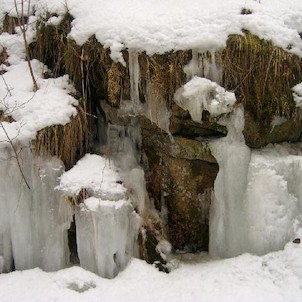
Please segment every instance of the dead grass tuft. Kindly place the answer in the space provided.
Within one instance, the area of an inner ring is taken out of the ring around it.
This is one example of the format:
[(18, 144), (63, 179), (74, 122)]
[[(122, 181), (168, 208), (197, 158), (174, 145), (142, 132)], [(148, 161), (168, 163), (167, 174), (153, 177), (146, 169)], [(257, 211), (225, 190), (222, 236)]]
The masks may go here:
[(294, 103), (291, 88), (302, 80), (302, 68), (300, 59), (296, 56), (287, 52), (280, 48), (273, 46), (271, 42), (263, 40), (247, 32), (243, 36), (235, 35), (231, 35), (227, 42), (227, 46), (222, 53), (223, 75), (223, 84), (226, 89), (235, 91), (238, 100), (244, 104), (246, 109), (252, 112), (257, 120), (270, 122), (274, 115), (283, 116), (287, 118), (292, 118), (297, 116), (297, 110)]
[(60, 158), (65, 165), (65, 169), (70, 169), (76, 162), (80, 158), (86, 153), (88, 128), (87, 127), (87, 120), (85, 111), (81, 107), (77, 107), (78, 112), (76, 116), (71, 118), (71, 120), (68, 124), (64, 125), (56, 125), (49, 127), (43, 129), (39, 131), (33, 144), (33, 148), (35, 152), (39, 155), (48, 156), (56, 156)]

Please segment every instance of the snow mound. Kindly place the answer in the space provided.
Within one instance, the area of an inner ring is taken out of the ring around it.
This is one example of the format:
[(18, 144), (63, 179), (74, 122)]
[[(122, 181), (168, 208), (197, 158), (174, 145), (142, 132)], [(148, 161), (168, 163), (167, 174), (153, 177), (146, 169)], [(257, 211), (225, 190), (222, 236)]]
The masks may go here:
[[(104, 200), (118, 201), (125, 198), (126, 189), (123, 185), (117, 169), (114, 164), (110, 159), (101, 156), (90, 154), (86, 154), (72, 169), (66, 172), (61, 177), (59, 186), (56, 188), (64, 192), (68, 195), (74, 196), (79, 194), (84, 187), (91, 195)], [(86, 201), (87, 204), (94, 208), (93, 204), (95, 204), (95, 199)]]
[(227, 91), (216, 83), (208, 79), (195, 76), (187, 83), (181, 88), (176, 91), (175, 96), (175, 102), (182, 108), (189, 111), (192, 119), (197, 122), (201, 122), (202, 118), (202, 114), (203, 110), (207, 110), (212, 116), (217, 116), (222, 114), (231, 112), (236, 101), (235, 94)]
[[(43, 72), (48, 70), (43, 64), (36, 60), (32, 60), (31, 62), (39, 88), (36, 92), (33, 92), (33, 86), (28, 67), (27, 62), (22, 62), (16, 65), (6, 66), (7, 72), (3, 74), (4, 81), (0, 81), (0, 108), (6, 116), (11, 116), (15, 121), (11, 123), (4, 122), (2, 123), (9, 137), (18, 141), (26, 142), (35, 138), (37, 131), (49, 126), (57, 124), (64, 125), (70, 121), (70, 117), (75, 116), (77, 112), (75, 107), (78, 103), (76, 99), (68, 94), (74, 90), (69, 81), (68, 75), (53, 79), (43, 79)], [(7, 141), (7, 137), (2, 129), (0, 129), (0, 142)]]

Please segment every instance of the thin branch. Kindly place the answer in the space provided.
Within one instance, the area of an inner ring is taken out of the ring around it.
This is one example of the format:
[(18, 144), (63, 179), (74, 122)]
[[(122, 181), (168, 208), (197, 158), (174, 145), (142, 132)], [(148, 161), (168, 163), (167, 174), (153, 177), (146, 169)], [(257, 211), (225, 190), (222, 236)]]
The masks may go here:
[(24, 181), (28, 189), (31, 191), (31, 189), (27, 181), (21, 166), (17, 151), (15, 147), (6, 130), (1, 120), (0, 122), (0, 127), (2, 128), (5, 135), (6, 136), (9, 143), (10, 144), (15, 155), (16, 160), (18, 165), (19, 170)]
[[(14, 0), (15, 8), (18, 20), (22, 34), (25, 48), (26, 55), (26, 59), (28, 64), (30, 73), (33, 83), (33, 90), (35, 93), (38, 89), (38, 86), (34, 75), (31, 63), (31, 59), (29, 47), (27, 40), (26, 34), (27, 28), (26, 23), (24, 17), (24, 2), (25, 1), (21, 0), (21, 17), (20, 15), (17, 4), (17, 2), (18, 1)], [(29, 0), (28, 6), (30, 6), (30, 2)], [(29, 20), (29, 15), (28, 18)]]

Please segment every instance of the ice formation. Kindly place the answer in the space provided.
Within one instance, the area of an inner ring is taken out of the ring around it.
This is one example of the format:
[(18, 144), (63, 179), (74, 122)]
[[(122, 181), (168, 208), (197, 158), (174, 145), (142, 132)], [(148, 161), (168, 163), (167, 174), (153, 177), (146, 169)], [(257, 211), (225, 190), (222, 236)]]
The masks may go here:
[(126, 266), (131, 257), (137, 256), (137, 235), (140, 224), (140, 220), (137, 214), (135, 213), (118, 169), (115, 165), (113, 159), (103, 157), (98, 155), (86, 154), (72, 169), (64, 173), (60, 179), (60, 184), (57, 188), (69, 196), (77, 196), (83, 188), (92, 197), (86, 199), (76, 207), (75, 216), (77, 235), (77, 247), (80, 265), (84, 268), (107, 278), (113, 278)]
[(67, 233), (72, 217), (72, 212), (68, 204), (59, 192), (54, 192), (54, 188), (57, 184), (57, 178), (62, 173), (63, 165), (58, 159), (48, 159), (37, 157), (31, 154), (29, 148), (24, 148), (20, 151), (19, 156), (26, 179), (30, 185), (30, 191), (25, 184), (13, 154), (10, 152), (9, 148), (1, 148), (0, 169), (0, 254), (3, 260), (3, 271), (7, 272), (11, 270), (14, 262), (14, 267), (18, 270), (33, 268), (38, 266), (47, 271), (55, 271), (66, 267), (69, 262), (69, 255), (67, 239)]
[(137, 236), (139, 224), (139, 220), (133, 210), (133, 208), (129, 201), (122, 200), (116, 201), (111, 201), (99, 199), (94, 197), (89, 197), (84, 203), (80, 205), (76, 212), (77, 240), (78, 251), (81, 267), (98, 274), (103, 277), (112, 278), (116, 276), (119, 272), (125, 268), (128, 262), (133, 256), (137, 256)]
[(138, 58), (138, 52), (134, 51), (129, 51), (129, 65), (130, 85), (130, 94), (131, 100), (136, 108), (138, 108), (140, 104), (139, 95), (140, 72)]
[(293, 94), (294, 100), (296, 104), (296, 107), (302, 107), (302, 83), (300, 83), (296, 85), (291, 89), (293, 90)]
[(210, 236), (209, 251), (212, 256), (231, 257), (243, 253), (246, 249), (247, 244), (246, 239), (247, 235), (246, 212), (244, 201), (245, 192), (248, 180), (247, 176), (251, 153), (245, 143), (242, 131), (244, 127), (244, 113), (242, 107), (237, 107), (232, 114), (231, 118), (227, 126), (228, 130), (228, 135), (224, 138), (211, 143), (211, 150), (219, 165), (219, 171), (214, 184), (214, 193), (210, 216)]
[(192, 79), (194, 76), (203, 77), (217, 83), (221, 83), (222, 77), (222, 69), (220, 65), (216, 63), (216, 55), (215, 51), (211, 51), (210, 53), (210, 57), (209, 57), (207, 52), (203, 53), (199, 53), (199, 51), (197, 50), (192, 50), (192, 58), (190, 62), (185, 66), (184, 67), (184, 72), (186, 73), (187, 79), (188, 81)]
[(246, 194), (247, 218), (249, 225), (249, 237), (250, 247), (247, 251), (261, 255), (269, 252), (283, 249), (285, 244), (294, 238), (294, 221), (302, 212), (302, 190), (301, 186), (302, 176), (302, 162), (301, 147), (296, 150), (292, 147), (288, 145), (280, 145), (282, 146), (268, 147), (261, 151), (253, 151), (249, 167), (248, 178), (248, 184)]
[(189, 111), (192, 119), (197, 122), (201, 122), (202, 118), (202, 114), (203, 110), (207, 110), (212, 116), (217, 116), (222, 114), (231, 112), (236, 101), (235, 94), (227, 91), (216, 83), (208, 79), (195, 76), (187, 83), (182, 87), (176, 91), (175, 96), (175, 102), (182, 108)]
[(228, 125), (228, 133), (227, 137), (211, 143), (211, 149), (219, 165), (219, 172), (215, 181), (213, 199), (210, 218), (210, 241), (209, 248), (211, 256), (226, 257), (233, 257), (248, 252), (260, 255), (282, 249), (289, 240), (293, 239), (294, 233), (293, 225), (295, 220), (302, 212), (302, 191), (301, 186), (302, 176), (302, 163), (301, 146), (279, 145), (271, 146), (259, 151), (251, 151), (245, 144), (242, 132), (244, 124), (243, 110), (236, 108)]
[(140, 102), (139, 90), (141, 83), (140, 77), (139, 54), (138, 52), (133, 50), (129, 50), (129, 64), (130, 86), (130, 95), (131, 101), (127, 100), (122, 100), (120, 111), (121, 116), (133, 116), (142, 115), (146, 117), (153, 123), (154, 123), (161, 129), (170, 135), (169, 129), (171, 112), (167, 106), (167, 103), (163, 92), (157, 87), (158, 83), (154, 83), (149, 77), (146, 82), (145, 103)]
[(113, 158), (119, 170), (125, 186), (127, 188), (131, 201), (133, 205), (141, 215), (149, 209), (148, 196), (145, 183), (144, 171), (140, 165), (142, 160), (141, 155), (141, 134), (139, 125), (135, 123), (135, 118), (133, 125), (128, 127), (108, 124), (108, 147)]

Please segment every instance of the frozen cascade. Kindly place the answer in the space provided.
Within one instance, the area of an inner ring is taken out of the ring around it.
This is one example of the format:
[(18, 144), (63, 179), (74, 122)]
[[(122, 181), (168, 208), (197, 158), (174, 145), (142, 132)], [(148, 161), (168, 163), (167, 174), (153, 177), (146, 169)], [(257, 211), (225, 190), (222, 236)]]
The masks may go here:
[(157, 87), (158, 83), (154, 82), (149, 78), (146, 84), (146, 93), (145, 97), (146, 103), (141, 103), (139, 94), (140, 76), (139, 56), (138, 52), (133, 50), (129, 50), (129, 64), (130, 86), (130, 95), (131, 101), (126, 100), (122, 100), (120, 109), (120, 113), (122, 116), (137, 115), (142, 115), (148, 118), (151, 122), (155, 123), (158, 127), (167, 133), (172, 137), (169, 130), (171, 112), (167, 106), (166, 100), (161, 89)]
[(133, 125), (128, 127), (108, 124), (108, 141), (110, 152), (115, 161), (116, 165), (120, 168), (120, 172), (124, 182), (125, 186), (128, 190), (133, 205), (141, 216), (144, 212), (149, 210), (149, 202), (145, 184), (144, 171), (140, 165), (142, 160), (141, 155), (141, 134), (139, 124), (135, 117), (133, 120)]
[(246, 210), (244, 202), (244, 198), (247, 184), (247, 176), (251, 153), (250, 149), (246, 146), (242, 132), (244, 127), (244, 113), (242, 107), (236, 107), (233, 112), (227, 125), (228, 131), (228, 135), (224, 138), (211, 143), (210, 147), (219, 165), (219, 172), (215, 181), (213, 201), (211, 206), (210, 219), (210, 236), (209, 251), (212, 256), (217, 257), (230, 257), (235, 256), (247, 251), (247, 231)]
[(288, 145), (280, 145), (282, 146), (268, 147), (261, 151), (253, 151), (248, 176), (248, 184), (246, 198), (249, 226), (249, 237), (250, 247), (248, 251), (257, 254), (261, 255), (271, 251), (276, 251), (282, 249), (287, 242), (292, 239), (294, 232), (294, 221), (302, 211), (302, 190), (301, 186), (302, 178), (302, 161), (301, 148), (298, 152)]
[(57, 159), (47, 159), (35, 156), (31, 152), (29, 148), (22, 149), (20, 153), (20, 158), (25, 176), (31, 187), (31, 192), (27, 187), (24, 182), (19, 171), (16, 160), (12, 155), (9, 149), (1, 149), (0, 168), (0, 253), (3, 261), (3, 271), (8, 273), (12, 268), (12, 260), (17, 270), (21, 270), (39, 267), (47, 271), (55, 271), (66, 267), (69, 262), (69, 255), (67, 239), (67, 231), (69, 227), (72, 216), (72, 212), (70, 207), (65, 201), (61, 193), (54, 191), (58, 176), (63, 172), (63, 164)]
[(247, 252), (262, 255), (269, 252), (282, 249), (288, 241), (293, 239), (295, 219), (302, 213), (302, 145), (280, 145), (270, 146), (258, 151), (252, 151), (245, 145), (242, 133), (244, 123), (243, 110), (236, 107), (228, 124), (228, 133), (227, 137), (211, 143), (211, 149), (219, 165), (219, 172), (216, 178), (210, 216), (210, 242), (209, 246), (210, 254), (215, 257), (232, 257)]

